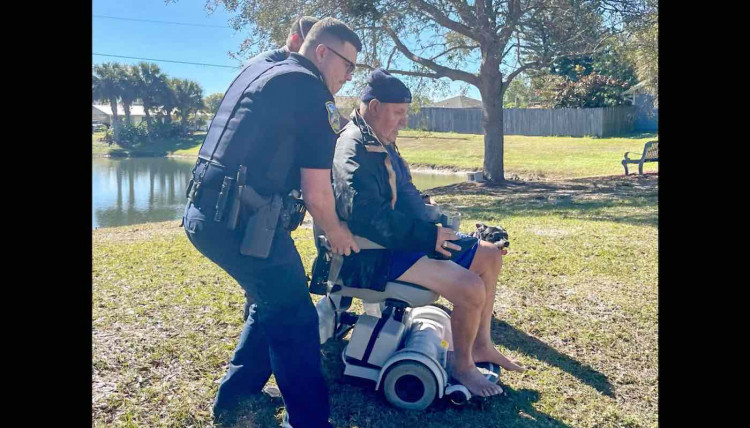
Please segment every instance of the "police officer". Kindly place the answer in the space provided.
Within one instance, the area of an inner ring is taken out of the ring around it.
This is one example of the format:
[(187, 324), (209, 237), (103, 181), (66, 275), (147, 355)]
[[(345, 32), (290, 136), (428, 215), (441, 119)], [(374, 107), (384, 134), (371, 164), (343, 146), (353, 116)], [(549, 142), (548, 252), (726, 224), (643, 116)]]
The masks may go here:
[[(246, 65), (256, 61), (264, 61), (272, 63), (282, 61), (288, 58), (290, 53), (295, 52), (299, 52), (306, 34), (308, 34), (311, 28), (318, 20), (318, 18), (307, 16), (303, 16), (296, 20), (291, 27), (284, 46), (280, 48), (263, 52), (250, 59)], [(246, 301), (243, 313), (243, 321), (246, 321), (250, 312), (250, 306), (254, 303), (252, 298), (245, 292)], [(271, 395), (276, 396), (278, 392), (272, 391)]]
[[(288, 59), (278, 62), (257, 61), (248, 64), (227, 90), (201, 148), (188, 191), (188, 202), (183, 220), (188, 238), (199, 251), (231, 275), (256, 302), (245, 324), (227, 372), (220, 384), (214, 407), (215, 418), (231, 417), (231, 411), (243, 397), (259, 393), (271, 374), (275, 376), (286, 407), (285, 424), (295, 427), (330, 427), (328, 393), (321, 371), (318, 316), (309, 296), (304, 268), (289, 231), (299, 223), (286, 225), (276, 203), (292, 192), (301, 190), (306, 208), (325, 232), (335, 253), (345, 255), (359, 251), (348, 228), (336, 216), (330, 173), (337, 134), (340, 130), (340, 120), (333, 96), (351, 76), (361, 44), (356, 34), (345, 24), (333, 18), (323, 18), (311, 28), (298, 54), (292, 53)], [(240, 200), (238, 222), (233, 223), (233, 207)]]
[(291, 27), (284, 46), (280, 48), (263, 52), (252, 58), (246, 63), (249, 64), (255, 61), (261, 60), (269, 62), (277, 62), (287, 59), (292, 52), (297, 53), (300, 49), (307, 33), (308, 34), (311, 28), (319, 19), (309, 16), (303, 16), (297, 19)]

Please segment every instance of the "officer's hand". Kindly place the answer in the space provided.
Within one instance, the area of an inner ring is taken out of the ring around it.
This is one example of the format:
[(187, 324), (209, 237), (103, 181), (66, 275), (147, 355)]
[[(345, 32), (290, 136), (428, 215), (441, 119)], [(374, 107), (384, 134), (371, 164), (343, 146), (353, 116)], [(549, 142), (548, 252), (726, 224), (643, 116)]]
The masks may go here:
[(353, 252), (358, 253), (360, 250), (356, 243), (352, 234), (345, 223), (340, 223), (340, 227), (328, 234), (327, 235), (332, 251), (336, 254), (348, 256)]
[(461, 247), (455, 243), (447, 242), (450, 241), (459, 239), (457, 233), (452, 229), (437, 225), (438, 228), (435, 249), (435, 251), (447, 257), (451, 257), (452, 254), (446, 249), (448, 248), (460, 251)]

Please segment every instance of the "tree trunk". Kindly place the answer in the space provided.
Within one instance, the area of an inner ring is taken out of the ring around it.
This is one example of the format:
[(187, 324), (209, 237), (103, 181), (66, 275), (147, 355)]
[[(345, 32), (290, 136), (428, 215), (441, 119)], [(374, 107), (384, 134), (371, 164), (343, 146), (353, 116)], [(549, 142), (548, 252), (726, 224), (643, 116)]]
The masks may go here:
[[(483, 104), (484, 150), (485, 148), (483, 171), (485, 180), (495, 183), (500, 183), (504, 181), (503, 149), (503, 142), (502, 86), (502, 75), (499, 70), (499, 60), (491, 53), (485, 55), (480, 66), (480, 83), (479, 88)], [(492, 52), (491, 48), (484, 52)]]
[(116, 143), (119, 139), (119, 118), (117, 110), (117, 102), (114, 98), (110, 100), (110, 105), (113, 114), (112, 119), (113, 138)]
[(125, 117), (125, 121), (127, 124), (131, 124), (130, 113), (130, 103), (127, 103), (123, 102), (124, 112)]

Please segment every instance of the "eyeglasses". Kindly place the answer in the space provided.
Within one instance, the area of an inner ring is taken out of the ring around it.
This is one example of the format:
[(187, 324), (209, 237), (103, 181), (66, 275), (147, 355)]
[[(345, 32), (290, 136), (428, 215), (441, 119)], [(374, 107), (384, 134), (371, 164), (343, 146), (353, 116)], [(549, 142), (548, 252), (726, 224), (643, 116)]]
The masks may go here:
[(355, 69), (356, 65), (343, 56), (339, 53), (333, 49), (326, 45), (324, 46), (331, 51), (343, 60), (344, 60), (347, 65), (347, 74), (351, 74)]

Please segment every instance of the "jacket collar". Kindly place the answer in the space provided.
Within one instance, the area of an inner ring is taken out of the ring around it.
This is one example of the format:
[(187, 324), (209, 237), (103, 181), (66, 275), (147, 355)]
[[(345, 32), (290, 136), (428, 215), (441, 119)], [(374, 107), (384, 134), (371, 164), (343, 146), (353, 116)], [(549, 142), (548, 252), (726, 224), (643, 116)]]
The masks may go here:
[(359, 129), (362, 134), (368, 141), (368, 143), (376, 143), (384, 147), (391, 144), (390, 143), (384, 142), (379, 139), (376, 135), (374, 131), (370, 126), (365, 120), (356, 108), (352, 112), (349, 118)]
[(288, 59), (292, 60), (292, 61), (296, 62), (313, 73), (325, 84), (325, 78), (315, 64), (307, 58), (300, 54), (295, 52), (288, 53)]

